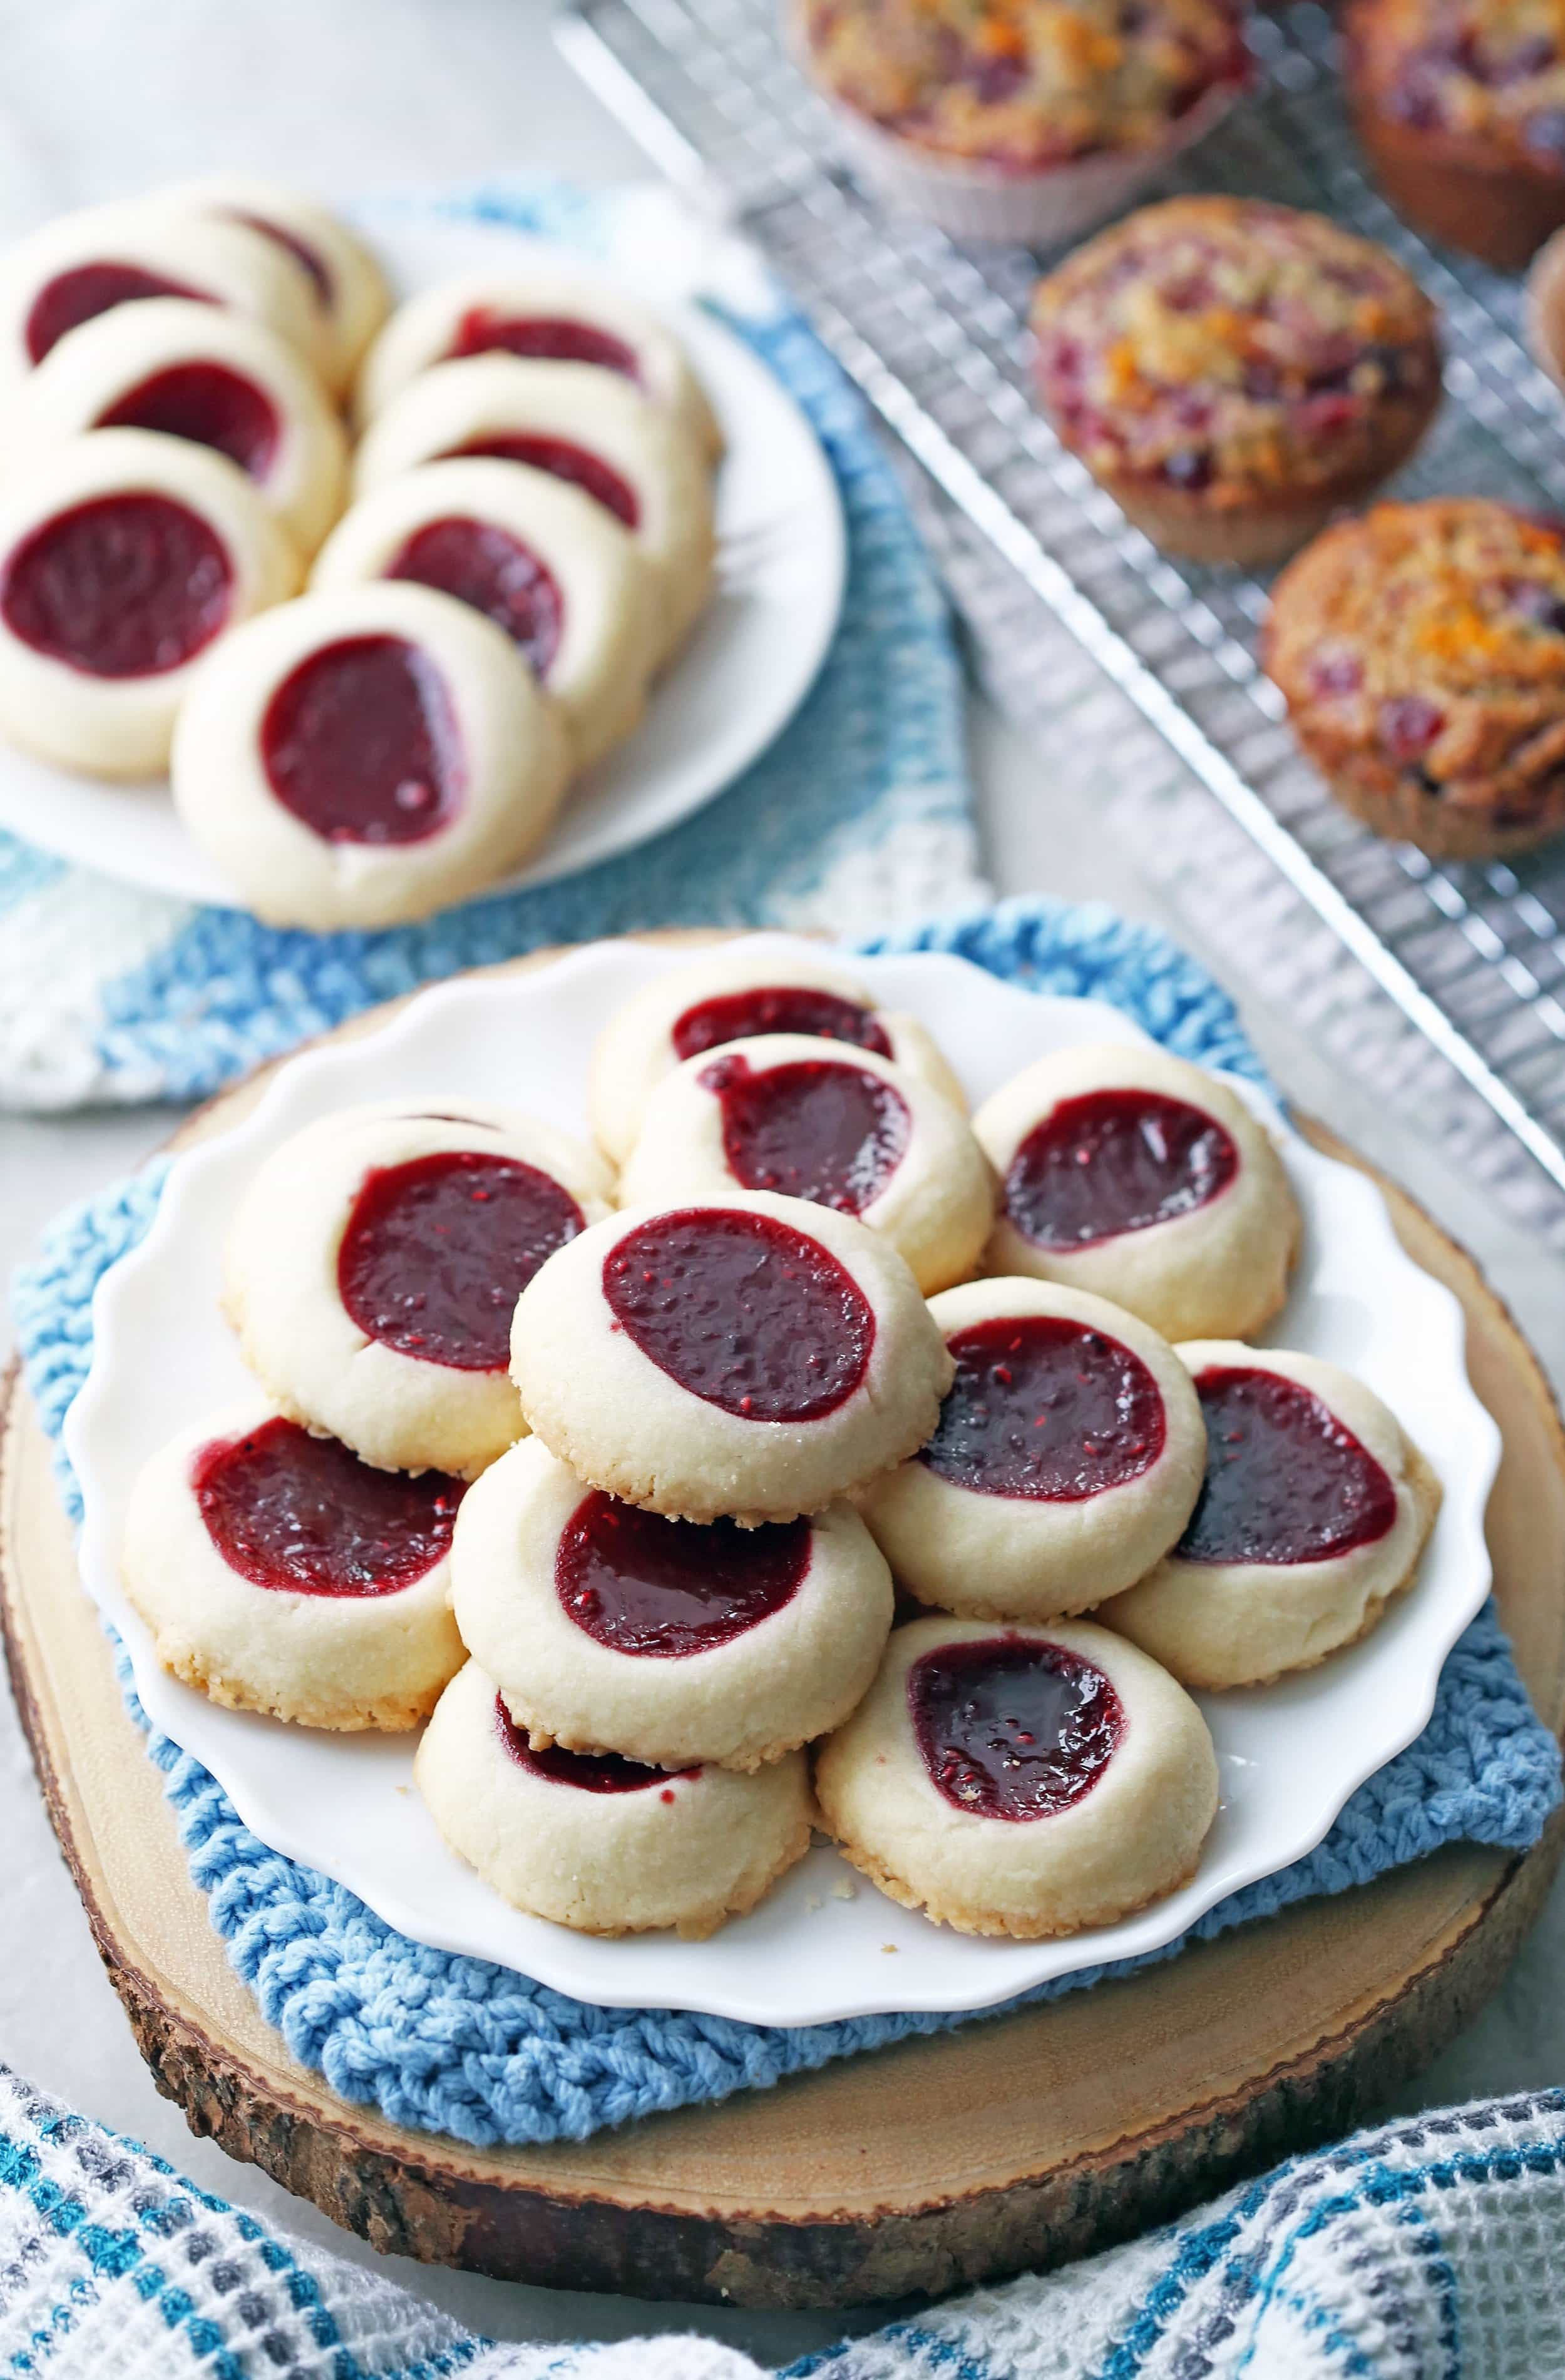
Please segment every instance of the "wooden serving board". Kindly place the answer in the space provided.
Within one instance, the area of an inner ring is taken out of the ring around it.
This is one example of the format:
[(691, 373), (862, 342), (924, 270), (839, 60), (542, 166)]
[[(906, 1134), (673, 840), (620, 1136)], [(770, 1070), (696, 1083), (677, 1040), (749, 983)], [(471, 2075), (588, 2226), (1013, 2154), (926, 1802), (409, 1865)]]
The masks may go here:
[[(770, 2307), (829, 2307), (936, 2291), (1091, 2252), (1185, 2207), (1246, 2171), (1351, 2126), (1443, 2046), (1491, 1993), (1542, 1904), (1565, 1844), (1559, 1822), (1529, 1856), (1457, 1846), (1363, 1888), (1299, 1907), (1135, 1977), (933, 2039), (911, 2042), (718, 2105), (656, 2117), (582, 2143), (483, 2153), (397, 2128), (341, 2100), (291, 2058), (229, 1967), (182, 1854), (159, 1779), (123, 1708), (98, 1617), (79, 1589), (44, 1438), (28, 1397), (12, 1380), (0, 1440), (0, 1605), (12, 1682), (54, 1824), (108, 1970), (156, 2082), (192, 2125), (383, 2249), (533, 2283)], [(1535, 1705), (1557, 1730), (1565, 1722), (1565, 1436), (1537, 1361), (1474, 1266), (1403, 1193), (1385, 1185), (1401, 1240), (1464, 1304), (1473, 1382), (1500, 1425), (1506, 1450), (1488, 1519), (1498, 1598)], [(181, 1146), (233, 1122), (257, 1094), (253, 1081), (213, 1104), (178, 1135)], [(1315, 1144), (1356, 1162), (1323, 1130)]]

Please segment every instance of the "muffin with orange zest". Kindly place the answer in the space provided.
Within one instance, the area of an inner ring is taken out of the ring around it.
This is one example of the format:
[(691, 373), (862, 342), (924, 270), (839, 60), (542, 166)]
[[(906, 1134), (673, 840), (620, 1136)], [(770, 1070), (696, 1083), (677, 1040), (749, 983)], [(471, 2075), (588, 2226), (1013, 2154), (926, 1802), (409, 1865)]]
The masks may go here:
[(1033, 311), (1038, 396), (1056, 431), (1131, 519), (1164, 550), (1199, 559), (1255, 566), (1282, 558), (1321, 528), (1333, 511), (1382, 483), (1415, 448), (1440, 402), (1440, 362), (1435, 307), (1389, 253), (1322, 216), (1253, 199), (1183, 197), (1144, 209), (1091, 240), (1039, 285)]
[(1265, 662), (1286, 698), (1298, 742), (1345, 806), (1378, 833), (1411, 842), (1436, 857), (1458, 860), (1509, 856), (1529, 850), (1565, 830), (1565, 524), (1549, 524), (1483, 498), (1446, 498), (1375, 507), (1366, 516), (1330, 528), (1290, 565), (1277, 584), (1266, 639)]
[(956, 237), (1053, 244), (1072, 237), (1129, 203), (1146, 179), (1214, 123), (1250, 78), (1242, 30), (1247, 0), (789, 0), (797, 54), (816, 86), (834, 105), (854, 160), (891, 202), (928, 217)]

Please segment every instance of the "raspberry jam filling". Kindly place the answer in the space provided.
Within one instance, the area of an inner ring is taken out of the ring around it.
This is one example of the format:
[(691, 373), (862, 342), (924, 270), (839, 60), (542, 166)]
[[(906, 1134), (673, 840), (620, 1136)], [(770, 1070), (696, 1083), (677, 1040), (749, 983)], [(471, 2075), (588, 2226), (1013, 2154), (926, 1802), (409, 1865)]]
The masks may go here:
[(1058, 1645), (1004, 1635), (954, 1642), (933, 1649), (913, 1663), (907, 1679), (908, 1705), (918, 1749), (934, 1785), (952, 1806), (983, 1817), (1023, 1823), (1061, 1814), (1091, 1791), (1118, 1747), (1127, 1721), (1119, 1698), (1107, 1676), (1088, 1660)]
[(743, 1055), (719, 1056), (698, 1078), (719, 1103), (725, 1157), (731, 1174), (747, 1189), (775, 1192), (858, 1216), (881, 1195), (906, 1152), (911, 1125), (908, 1106), (895, 1087), (857, 1066), (824, 1058), (758, 1070)]
[(226, 548), (208, 524), (186, 505), (160, 493), (126, 492), (96, 497), (53, 516), (25, 536), (6, 558), (0, 577), (0, 614), (13, 633), (34, 650), (92, 676), (113, 679), (159, 674), (183, 665), (211, 641), (227, 621), (232, 593), (232, 566)]
[(254, 480), (264, 480), (275, 460), (280, 434), (279, 418), (269, 397), (256, 383), (220, 363), (195, 361), (167, 367), (130, 388), (97, 419), (96, 427), (132, 427), (182, 439), (225, 454)]
[(717, 1208), (664, 1213), (624, 1235), (604, 1261), (603, 1292), (617, 1323), (654, 1365), (692, 1394), (745, 1421), (798, 1423), (824, 1418), (850, 1398), (867, 1374), (875, 1334), (874, 1316), (867, 1299), (844, 1267), (823, 1245), (770, 1216)]
[(516, 1725), (498, 1694), (495, 1703), (495, 1722), (504, 1748), (519, 1767), (547, 1780), (597, 1794), (633, 1793), (661, 1785), (665, 1801), (673, 1802), (673, 1783), (700, 1776), (699, 1767), (673, 1772), (646, 1766), (614, 1754), (586, 1755), (571, 1752), (556, 1745), (535, 1751), (530, 1744), (525, 1731)]
[(500, 309), (479, 306), (463, 314), (448, 354), (453, 358), (499, 350), (523, 358), (579, 362), (608, 370), (640, 385), (641, 374), (637, 354), (630, 345), (593, 323), (569, 318), (518, 316)]
[(271, 789), (287, 810), (326, 843), (391, 845), (421, 842), (447, 825), (459, 809), (465, 783), (458, 729), (443, 678), (427, 656), (400, 638), (376, 635), (338, 640), (306, 658), (279, 686), (266, 708), (259, 732), (260, 755)]
[(792, 1034), (825, 1038), (866, 1049), (888, 1060), (893, 1054), (889, 1039), (874, 1014), (860, 1004), (826, 991), (794, 986), (760, 987), (709, 998), (690, 1007), (677, 1019), (670, 1037), (678, 1058), (682, 1062), (731, 1041), (767, 1035)]
[(558, 584), (544, 565), (521, 541), (493, 523), (456, 516), (427, 522), (409, 538), (385, 568), (386, 577), (420, 582), (460, 600), (493, 620), (517, 644), (539, 677), (545, 677), (556, 655), (562, 631), (564, 601)]
[(519, 1296), (546, 1258), (583, 1229), (586, 1218), (571, 1196), (552, 1177), (519, 1159), (450, 1149), (370, 1172), (357, 1195), (342, 1241), (337, 1262), (338, 1293), (347, 1313), (367, 1337), (411, 1357), (462, 1371), (503, 1372), (507, 1368), (511, 1321)]
[(133, 264), (104, 261), (85, 263), (67, 270), (45, 284), (34, 299), (25, 322), (24, 340), (31, 362), (39, 363), (69, 331), (125, 302), (169, 297), (206, 303), (214, 302), (208, 294)]
[(1201, 1495), (1175, 1555), (1199, 1564), (1304, 1564), (1334, 1559), (1384, 1537), (1398, 1518), (1397, 1492), (1387, 1472), (1318, 1396), (1292, 1379), (1258, 1368), (1210, 1368), (1195, 1381), (1207, 1428), (1206, 1467)]
[(208, 1535), (229, 1567), (258, 1586), (332, 1597), (373, 1597), (397, 1593), (412, 1585), (446, 1555), (465, 1483), (431, 1470), (415, 1476), (373, 1468), (336, 1439), (317, 1438), (280, 1415), (235, 1439), (215, 1441), (199, 1451), (191, 1469), (191, 1486)]
[(639, 528), (641, 514), (639, 497), (627, 480), (601, 457), (570, 442), (547, 436), (519, 433), (495, 433), (479, 437), (446, 452), (448, 457), (478, 457), (502, 460), (525, 465), (578, 486), (630, 530)]
[(568, 1618), (597, 1642), (622, 1654), (666, 1658), (684, 1658), (727, 1644), (784, 1608), (795, 1597), (810, 1564), (811, 1531), (808, 1520), (743, 1530), (728, 1519), (703, 1525), (650, 1513), (593, 1490), (576, 1509), (561, 1536), (556, 1560), (556, 1589)]
[(1081, 1501), (1140, 1477), (1160, 1458), (1166, 1437), (1164, 1401), (1152, 1373), (1131, 1350), (1103, 1333), (1063, 1317), (1033, 1316), (984, 1321), (954, 1334), (947, 1342), (957, 1366), (955, 1380), (942, 1403), (939, 1423), (919, 1459), (948, 1483), (982, 1494), (1050, 1501)]
[(1215, 1117), (1180, 1100), (1140, 1088), (1108, 1088), (1063, 1100), (1023, 1139), (1011, 1161), (1004, 1187), (1008, 1217), (1023, 1237), (1041, 1248), (1077, 1250), (1192, 1213), (1227, 1190), (1239, 1171), (1239, 1153), (1229, 1135)]
[(308, 275), (319, 303), (328, 310), (334, 302), (335, 295), (333, 280), (325, 262), (316, 249), (298, 235), (274, 220), (240, 210), (229, 210), (229, 218), (260, 234), (292, 257)]

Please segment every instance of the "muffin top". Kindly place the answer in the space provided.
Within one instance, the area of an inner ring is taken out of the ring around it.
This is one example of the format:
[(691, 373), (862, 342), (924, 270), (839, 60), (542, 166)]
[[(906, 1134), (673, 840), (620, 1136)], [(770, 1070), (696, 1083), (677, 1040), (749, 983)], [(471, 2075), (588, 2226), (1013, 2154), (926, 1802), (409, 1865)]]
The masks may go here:
[(1097, 152), (1153, 146), (1213, 85), (1242, 83), (1249, 69), (1241, 31), (1244, 0), (796, 0), (802, 34), (820, 80), (838, 99), (898, 134), (954, 159), (1024, 174)]
[(1391, 399), (1426, 409), (1436, 401), (1440, 370), (1433, 304), (1389, 253), (1320, 216), (1258, 200), (1190, 196), (1143, 209), (1089, 242), (1039, 285), (1033, 310), (1039, 396), (1065, 442), (1102, 475), (1153, 475), (1180, 489), (1239, 496), (1320, 485), (1375, 467), (1379, 428)]
[(1312, 745), (1339, 756), (1362, 755), (1388, 778), (1410, 774), (1430, 794), (1456, 793), (1480, 779), (1501, 802), (1565, 767), (1565, 523), (1548, 524), (1483, 498), (1440, 498), (1414, 504), (1388, 504), (1326, 531), (1291, 565), (1278, 583), (1267, 637), (1267, 665), (1295, 714), (1307, 714)]
[(1497, 143), (1516, 159), (1544, 172), (1565, 174), (1565, 0), (1355, 0), (1346, 21), (1359, 93), (1384, 115), (1414, 129)]

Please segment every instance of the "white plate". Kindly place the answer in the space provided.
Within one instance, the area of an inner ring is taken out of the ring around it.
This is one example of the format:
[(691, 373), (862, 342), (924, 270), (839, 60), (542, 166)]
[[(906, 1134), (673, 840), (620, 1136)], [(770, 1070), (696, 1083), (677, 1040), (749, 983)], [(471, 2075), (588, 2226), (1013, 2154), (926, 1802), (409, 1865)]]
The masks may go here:
[[(717, 492), (718, 565), (712, 601), (692, 639), (658, 687), (638, 733), (576, 783), (556, 829), (532, 862), (495, 890), (548, 882), (621, 853), (672, 826), (723, 791), (774, 740), (802, 700), (824, 662), (840, 611), (846, 567), (845, 531), (837, 484), (813, 430), (795, 402), (737, 335), (695, 309), (665, 309), (708, 390), (728, 444)], [(0, 743), (0, 824), (61, 857), (148, 890), (200, 904), (236, 906), (234, 891), (184, 832), (164, 783), (117, 786), (56, 769)], [(361, 220), (402, 296), (468, 271), (543, 258), (599, 280), (603, 270), (500, 225), (392, 205), (361, 211)]]
[[(1161, 1948), (1223, 1896), (1295, 1861), (1319, 1841), (1355, 1787), (1418, 1734), (1429, 1714), (1442, 1661), (1489, 1588), (1483, 1518), (1498, 1456), (1498, 1432), (1466, 1381), (1461, 1306), (1400, 1250), (1380, 1194), (1363, 1174), (1313, 1152), (1253, 1091), (1244, 1093), (1278, 1133), (1307, 1223), (1298, 1282), (1272, 1341), (1339, 1361), (1367, 1379), (1405, 1422), (1445, 1483), (1445, 1501), (1419, 1581), (1366, 1640), (1318, 1668), (1272, 1686), (1203, 1699), (1219, 1753), (1223, 1804), (1194, 1879), (1179, 1892), (1118, 1925), (1061, 1941), (1023, 1944), (974, 1939), (934, 1925), (855, 1878), (851, 1900), (833, 1895), (850, 1871), (832, 1850), (815, 1849), (759, 1909), (698, 1945), (666, 1935), (596, 1940), (512, 1912), (444, 1846), (411, 1785), (411, 1741), (315, 1733), (216, 1707), (159, 1670), (120, 1586), (116, 1554), (128, 1490), (141, 1463), (168, 1435), (246, 1390), (247, 1377), (216, 1306), (222, 1241), (243, 1184), (282, 1137), (350, 1102), (384, 1099), (500, 1098), (581, 1132), (587, 1053), (604, 1019), (635, 987), (684, 960), (649, 948), (608, 943), (513, 979), (471, 979), (428, 991), (377, 1034), (297, 1058), (280, 1071), (251, 1117), (177, 1160), (148, 1239), (107, 1275), (95, 1298), (93, 1366), (65, 1434), (87, 1506), (79, 1556), (86, 1587), (126, 1640), (148, 1717), (218, 1777), (247, 1824), (271, 1847), (341, 1880), (401, 1932), (437, 1947), (496, 1961), (592, 2003), (689, 2009), (789, 2026), (891, 2010), (947, 2010), (986, 2006), (1074, 1970)], [(1119, 1013), (1094, 1002), (1038, 998), (952, 957), (925, 954), (854, 961), (885, 1006), (913, 1012), (939, 1037), (976, 1100), (1044, 1050), (1088, 1038), (1142, 1038)]]

